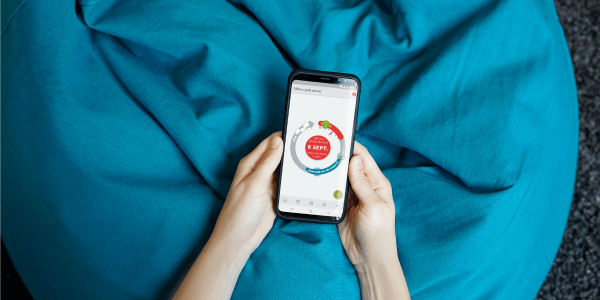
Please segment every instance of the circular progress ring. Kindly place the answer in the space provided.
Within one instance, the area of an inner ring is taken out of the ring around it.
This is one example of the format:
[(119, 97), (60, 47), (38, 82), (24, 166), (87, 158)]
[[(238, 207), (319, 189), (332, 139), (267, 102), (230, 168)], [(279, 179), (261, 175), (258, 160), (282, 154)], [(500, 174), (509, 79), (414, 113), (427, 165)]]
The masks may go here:
[[(290, 146), (291, 154), (292, 158), (297, 166), (302, 170), (313, 175), (317, 176), (328, 173), (336, 169), (344, 158), (345, 148), (345, 140), (343, 135), (339, 129), (334, 125), (330, 123), (329, 124), (328, 128), (334, 132), (339, 140), (340, 144), (340, 152), (337, 157), (336, 161), (328, 167), (322, 169), (318, 168), (310, 168), (301, 163), (297, 155), (296, 150), (296, 143), (298, 138), (306, 129), (311, 128), (315, 125), (312, 121), (308, 121), (300, 127), (296, 129), (292, 137)], [(323, 121), (319, 121), (317, 125), (322, 126)]]

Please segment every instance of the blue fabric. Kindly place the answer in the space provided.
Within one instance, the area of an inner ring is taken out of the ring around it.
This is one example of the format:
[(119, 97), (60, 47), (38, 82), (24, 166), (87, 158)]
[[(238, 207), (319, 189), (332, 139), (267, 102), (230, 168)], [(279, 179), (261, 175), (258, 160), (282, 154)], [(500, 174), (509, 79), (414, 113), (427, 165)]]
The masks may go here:
[[(35, 299), (165, 299), (201, 250), (213, 228), (239, 160), (272, 132), (281, 130), (287, 75), (296, 67), (357, 74), (363, 83), (356, 139), (366, 146), (392, 183), (397, 212), (396, 230), (399, 255), (413, 299), (533, 299), (543, 282), (559, 246), (568, 214), (576, 169), (578, 122), (576, 93), (571, 61), (552, 1), (491, 0), (299, 1), (138, 1), (88, 0), (72, 1), (2, 0), (2, 238), (19, 273)], [(233, 294), (233, 299), (360, 299), (358, 279), (342, 248), (335, 226), (277, 220), (272, 230), (244, 267)]]

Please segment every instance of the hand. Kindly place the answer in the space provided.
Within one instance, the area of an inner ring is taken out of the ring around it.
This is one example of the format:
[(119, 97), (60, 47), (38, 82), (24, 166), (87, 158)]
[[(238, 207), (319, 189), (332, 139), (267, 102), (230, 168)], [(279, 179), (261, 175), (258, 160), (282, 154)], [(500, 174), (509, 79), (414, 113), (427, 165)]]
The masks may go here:
[(349, 258), (353, 265), (364, 263), (369, 264), (382, 264), (388, 259), (397, 257), (397, 252), (395, 230), (395, 209), (390, 181), (383, 174), (366, 148), (359, 143), (355, 141), (354, 154), (349, 165), (349, 180), (351, 185), (345, 219), (337, 226), (343, 246)]
[(280, 162), (283, 150), (281, 132), (276, 132), (262, 142), (249, 154), (240, 161), (229, 192), (210, 239), (225, 239), (228, 246), (236, 248), (245, 253), (252, 253), (260, 244), (272, 227), (276, 216), (273, 206), (273, 201), (276, 192), (277, 176), (276, 169)]
[(381, 171), (367, 149), (359, 143), (355, 141), (354, 154), (349, 164), (349, 180), (351, 185), (345, 219), (337, 225), (342, 244), (350, 260), (357, 272), (361, 287), (361, 294), (363, 299), (381, 298), (386, 299), (411, 299), (409, 294), (397, 253), (395, 229), (395, 206), (393, 200), (392, 188), (389, 181)]
[(276, 132), (260, 143), (258, 147), (240, 161), (229, 192), (215, 226), (211, 236), (174, 295), (173, 299), (229, 299), (232, 293), (240, 273), (250, 255), (260, 244), (272, 227), (276, 216), (273, 206), (273, 202), (276, 186), (276, 175), (275, 171), (281, 159), (283, 148), (281, 132)]

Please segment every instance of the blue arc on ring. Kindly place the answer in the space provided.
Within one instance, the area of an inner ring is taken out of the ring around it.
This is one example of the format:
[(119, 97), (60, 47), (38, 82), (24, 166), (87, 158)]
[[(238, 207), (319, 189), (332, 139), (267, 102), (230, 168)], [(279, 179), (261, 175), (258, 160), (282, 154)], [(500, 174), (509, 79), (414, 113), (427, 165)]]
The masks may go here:
[(312, 169), (307, 167), (306, 170), (307, 172), (312, 174), (315, 175), (320, 175), (328, 173), (334, 170), (334, 169), (338, 167), (342, 160), (343, 156), (340, 155), (334, 163), (326, 168), (322, 169)]

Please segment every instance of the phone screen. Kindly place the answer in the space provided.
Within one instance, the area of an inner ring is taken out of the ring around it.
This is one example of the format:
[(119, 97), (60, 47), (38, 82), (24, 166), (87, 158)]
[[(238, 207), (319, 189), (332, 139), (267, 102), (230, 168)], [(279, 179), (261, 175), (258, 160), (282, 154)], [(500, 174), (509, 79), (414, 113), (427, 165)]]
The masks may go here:
[(339, 220), (343, 214), (347, 190), (348, 167), (354, 135), (359, 83), (352, 79), (337, 79), (335, 83), (329, 83), (298, 80), (292, 80), (291, 85), (285, 139), (285, 144), (281, 174), (278, 207), (280, 211), (285, 213), (329, 217), (324, 220)]

